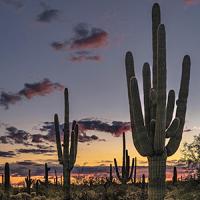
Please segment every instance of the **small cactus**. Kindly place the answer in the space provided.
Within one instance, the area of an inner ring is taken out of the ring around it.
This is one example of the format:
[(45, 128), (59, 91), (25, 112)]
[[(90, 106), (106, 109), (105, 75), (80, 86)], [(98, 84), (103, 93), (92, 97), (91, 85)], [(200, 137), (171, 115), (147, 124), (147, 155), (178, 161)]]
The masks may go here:
[(120, 176), (118, 167), (116, 158), (114, 158), (114, 161), (116, 173), (117, 177), (122, 184), (127, 184), (127, 182), (129, 182), (132, 178), (134, 166), (134, 157), (132, 160), (132, 166), (130, 166), (130, 156), (128, 154), (128, 150), (126, 148), (125, 133), (123, 133), (123, 158), (122, 171), (122, 175)]
[(133, 183), (136, 184), (137, 172), (137, 158), (135, 156), (134, 163), (135, 161), (134, 166), (134, 179)]
[(109, 173), (109, 177), (106, 177), (107, 182), (112, 183), (113, 179), (112, 170), (112, 164), (110, 164)]
[(37, 180), (35, 184), (36, 195), (38, 196), (39, 194), (39, 180)]
[(50, 170), (50, 169), (47, 164), (46, 162), (45, 165), (45, 178), (44, 176), (45, 180), (45, 185), (48, 186), (49, 182), (48, 177), (48, 173)]
[(5, 163), (4, 176), (5, 177), (4, 180), (4, 188), (6, 192), (8, 192), (10, 188), (10, 170), (9, 163)]
[(145, 189), (145, 184), (146, 186), (145, 179), (145, 174), (143, 174), (142, 177), (142, 189)]
[(173, 176), (172, 181), (174, 186), (177, 182), (177, 168), (175, 166), (173, 169)]
[(30, 194), (31, 192), (31, 186), (33, 183), (33, 179), (31, 179), (31, 171), (29, 168), (28, 173), (28, 175), (25, 179), (26, 186), (27, 190), (27, 193)]

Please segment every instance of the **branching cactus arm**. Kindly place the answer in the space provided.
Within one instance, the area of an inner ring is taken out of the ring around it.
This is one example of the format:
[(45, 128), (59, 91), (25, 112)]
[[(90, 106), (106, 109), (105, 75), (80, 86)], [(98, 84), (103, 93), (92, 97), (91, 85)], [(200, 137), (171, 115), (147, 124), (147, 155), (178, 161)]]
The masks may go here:
[(182, 74), (180, 87), (178, 99), (176, 103), (177, 105), (176, 114), (176, 118), (178, 118), (180, 122), (179, 121), (179, 126), (174, 137), (171, 137), (166, 147), (168, 156), (170, 156), (174, 154), (177, 150), (180, 144), (182, 138), (182, 134), (185, 122), (186, 111), (187, 105), (187, 101), (189, 90), (190, 72), (191, 63), (190, 58), (188, 55), (186, 55), (183, 60), (182, 69)]

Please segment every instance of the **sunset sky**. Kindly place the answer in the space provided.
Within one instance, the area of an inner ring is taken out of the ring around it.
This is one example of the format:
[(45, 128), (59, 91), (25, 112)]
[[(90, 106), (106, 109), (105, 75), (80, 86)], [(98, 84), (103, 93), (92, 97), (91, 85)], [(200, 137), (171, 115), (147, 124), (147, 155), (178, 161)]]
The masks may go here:
[[(59, 0), (0, 0), (0, 23), (1, 27), (0, 48), (0, 113), (0, 164), (7, 162), (13, 163), (18, 162), (27, 162), (42, 163), (47, 162), (53, 164), (57, 164), (57, 155), (52, 122), (54, 113), (58, 113), (63, 123), (64, 107), (63, 87), (67, 87), (69, 91), (70, 113), (70, 121), (75, 120), (79, 121), (81, 128), (76, 165), (87, 166), (109, 165), (115, 156), (121, 163), (122, 151), (122, 132), (126, 131), (127, 144), (131, 157), (137, 156), (140, 164), (145, 164), (146, 158), (141, 157), (134, 148), (130, 132), (128, 99), (125, 72), (124, 59), (126, 51), (132, 51), (135, 59), (136, 73), (139, 83), (140, 89), (142, 89), (142, 66), (144, 62), (152, 63), (151, 18), (152, 3), (159, 2), (161, 7), (162, 21), (166, 25), (167, 39), (167, 81), (168, 89), (175, 89), (177, 95), (179, 87), (181, 74), (181, 65), (184, 54), (190, 54), (192, 63), (190, 88), (186, 121), (182, 143), (192, 141), (194, 135), (199, 133), (200, 127), (200, 82), (199, 78), (200, 70), (199, 62), (200, 44), (200, 28), (199, 24), (200, 14), (200, 0), (162, 0), (158, 1), (150, 0), (79, 0), (73, 1)], [(180, 147), (176, 154), (167, 160), (180, 160)]]

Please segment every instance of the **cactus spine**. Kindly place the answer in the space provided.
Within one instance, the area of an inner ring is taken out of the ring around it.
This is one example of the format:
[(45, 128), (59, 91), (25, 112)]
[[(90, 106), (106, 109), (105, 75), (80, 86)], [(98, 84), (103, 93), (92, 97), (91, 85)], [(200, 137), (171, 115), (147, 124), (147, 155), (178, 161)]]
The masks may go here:
[[(147, 156), (149, 165), (149, 173), (148, 196), (149, 200), (160, 200), (164, 199), (165, 192), (166, 162), (167, 157), (173, 155), (177, 150), (180, 144), (185, 121), (188, 94), (189, 90), (190, 68), (190, 58), (188, 55), (184, 56), (182, 67), (182, 74), (180, 88), (178, 98), (176, 102), (176, 114), (174, 120), (173, 117), (175, 98), (175, 94), (174, 90), (170, 90), (168, 94), (168, 99), (166, 99), (166, 50), (165, 27), (164, 25), (160, 23), (160, 9), (159, 4), (155, 3), (152, 10), (152, 26), (153, 60), (153, 80), (151, 80), (151, 73), (149, 64), (145, 63), (143, 67), (143, 82), (144, 104), (144, 119), (143, 116), (137, 80), (135, 76), (134, 67), (134, 60), (131, 52), (127, 52), (125, 60), (129, 102), (131, 123), (133, 140), (135, 146), (138, 152), (143, 156)], [(165, 138), (169, 138), (169, 141), (165, 147)]]
[(8, 192), (10, 187), (10, 170), (9, 163), (5, 163), (4, 176), (4, 188), (6, 192)]
[[(63, 184), (64, 192), (64, 200), (69, 200), (70, 198), (70, 177), (71, 171), (73, 168), (76, 160), (78, 141), (78, 125), (75, 120), (74, 122), (73, 120), (71, 134), (70, 134), (69, 125), (69, 105), (68, 94), (68, 90), (66, 87), (64, 92), (65, 106), (65, 111), (64, 124), (64, 128), (63, 133), (64, 131), (64, 136), (63, 145), (61, 145), (60, 133), (58, 116), (56, 113), (54, 116), (54, 120), (56, 136), (56, 140), (58, 156), (59, 163), (63, 165), (63, 172), (64, 186)], [(70, 136), (71, 135), (71, 147), (70, 144)], [(61, 146), (63, 146), (63, 151), (61, 147)]]
[(172, 180), (173, 184), (176, 184), (177, 182), (177, 168), (175, 166), (173, 169), (173, 176)]
[(28, 175), (25, 179), (26, 186), (27, 188), (27, 193), (30, 194), (31, 192), (31, 186), (33, 182), (33, 179), (31, 179), (31, 171), (29, 168), (28, 173)]
[[(117, 177), (122, 184), (127, 184), (127, 182), (129, 182), (132, 178), (134, 166), (134, 157), (132, 160), (132, 166), (130, 166), (130, 156), (128, 154), (128, 150), (126, 148), (125, 133), (123, 133), (123, 158), (122, 169), (122, 173), (120, 177), (119, 169), (118, 167), (116, 158), (114, 158), (115, 169)], [(131, 167), (131, 171), (130, 169)]]
[(47, 164), (46, 162), (45, 165), (45, 178), (44, 176), (45, 180), (45, 184), (47, 187), (49, 182), (48, 177), (48, 173), (50, 170), (50, 169)]

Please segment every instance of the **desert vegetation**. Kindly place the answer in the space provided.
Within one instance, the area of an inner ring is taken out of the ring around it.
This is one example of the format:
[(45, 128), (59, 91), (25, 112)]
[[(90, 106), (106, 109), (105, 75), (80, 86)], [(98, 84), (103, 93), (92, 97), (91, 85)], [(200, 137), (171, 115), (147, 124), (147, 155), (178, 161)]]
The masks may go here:
[[(178, 179), (178, 167), (174, 166), (173, 171), (173, 176), (171, 181), (166, 181), (166, 162), (168, 157), (173, 155), (179, 147), (182, 137), (185, 120), (190, 77), (190, 58), (188, 55), (184, 56), (182, 66), (182, 74), (179, 93), (176, 102), (176, 110), (174, 116), (175, 104), (175, 90), (170, 90), (167, 96), (166, 49), (166, 34), (164, 24), (161, 24), (161, 17), (159, 4), (155, 3), (152, 9), (152, 35), (153, 63), (152, 76), (149, 63), (144, 63), (143, 68), (144, 117), (143, 115), (137, 79), (135, 73), (133, 56), (131, 52), (126, 53), (125, 61), (128, 93), (132, 133), (134, 146), (141, 156), (147, 157), (148, 161), (148, 178), (144, 174), (140, 174), (141, 180), (137, 179), (137, 158), (130, 158), (126, 143), (125, 133), (123, 133), (122, 144), (123, 148), (122, 157), (122, 163), (121, 167), (114, 157), (114, 167), (111, 163), (107, 177), (97, 178), (92, 178), (75, 184), (71, 182), (71, 174), (75, 164), (78, 148), (79, 124), (74, 120), (70, 128), (69, 115), (69, 109), (68, 88), (64, 89), (64, 129), (60, 130), (59, 118), (57, 114), (54, 115), (54, 120), (58, 158), (58, 162), (63, 168), (63, 183), (58, 181), (57, 171), (54, 169), (54, 182), (49, 182), (49, 173), (50, 169), (47, 163), (44, 164), (44, 182), (38, 179), (34, 179), (31, 175), (31, 170), (27, 168), (27, 176), (24, 181), (26, 187), (12, 187), (10, 179), (10, 168), (9, 163), (5, 163), (3, 181), (0, 187), (0, 200), (82, 200), (134, 200), (146, 200), (144, 199), (155, 200), (192, 199), (196, 200), (200, 199), (200, 184), (199, 149), (200, 137), (196, 136), (194, 142), (190, 144), (185, 143), (183, 152), (185, 159), (190, 165), (193, 164), (197, 168), (196, 175), (185, 179)], [(61, 135), (62, 130), (64, 134), (63, 139)], [(168, 141), (166, 145), (166, 138)], [(115, 175), (113, 172), (115, 168)]]

